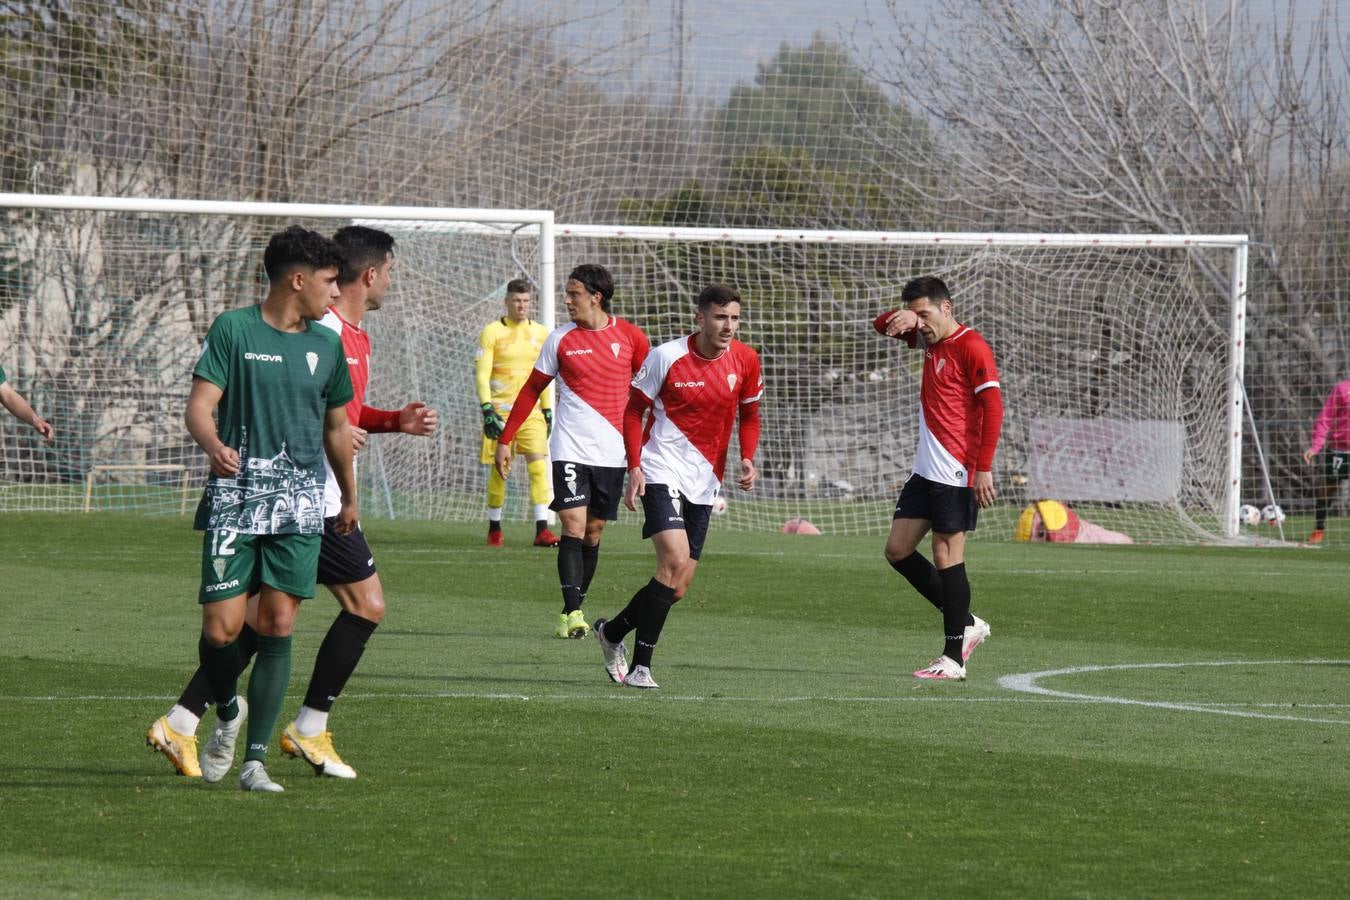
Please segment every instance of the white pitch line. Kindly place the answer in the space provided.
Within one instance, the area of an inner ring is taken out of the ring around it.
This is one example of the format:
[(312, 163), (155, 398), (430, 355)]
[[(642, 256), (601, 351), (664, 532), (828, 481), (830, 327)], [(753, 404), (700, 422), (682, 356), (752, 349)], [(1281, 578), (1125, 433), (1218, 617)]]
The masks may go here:
[[(999, 686), (1016, 692), (1072, 701), (1135, 706), (1237, 717), (1324, 724), (1350, 725), (1350, 719), (1336, 719), (1274, 714), (1219, 707), (1206, 704), (1139, 700), (1106, 695), (1097, 695), (1055, 690), (1041, 686), (1038, 682), (1044, 678), (1111, 671), (1153, 669), (1178, 669), (1183, 668), (1284, 665), (1350, 665), (1348, 660), (1228, 660), (1219, 661), (1171, 662), (1084, 666), (1002, 676), (998, 681)], [(1338, 704), (1327, 708), (1341, 708)]]
[[(628, 692), (609, 694), (530, 694), (503, 692), (394, 692), (343, 694), (341, 699), (349, 701), (400, 699), (425, 700), (448, 699), (565, 702), (608, 702), (615, 701), (788, 704), (817, 703), (925, 703), (1060, 704), (1081, 702), (1050, 698), (1012, 698), (1005, 696), (967, 697), (919, 696), (813, 696), (770, 697), (654, 694)], [(115, 702), (148, 702), (177, 700), (176, 695), (15, 695), (0, 697), (0, 703)], [(298, 698), (300, 694), (290, 694), (289, 699)]]

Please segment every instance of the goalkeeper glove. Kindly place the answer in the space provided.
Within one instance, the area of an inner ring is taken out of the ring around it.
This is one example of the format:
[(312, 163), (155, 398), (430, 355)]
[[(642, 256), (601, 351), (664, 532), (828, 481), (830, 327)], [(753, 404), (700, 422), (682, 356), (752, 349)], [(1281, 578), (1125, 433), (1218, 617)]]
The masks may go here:
[(546, 436), (551, 436), (551, 433), (553, 425), (553, 409), (544, 409), (542, 411), (544, 419), (546, 423)]
[(491, 403), (483, 403), (480, 407), (483, 418), (483, 433), (488, 439), (495, 440), (500, 437), (505, 427), (505, 422), (495, 410)]

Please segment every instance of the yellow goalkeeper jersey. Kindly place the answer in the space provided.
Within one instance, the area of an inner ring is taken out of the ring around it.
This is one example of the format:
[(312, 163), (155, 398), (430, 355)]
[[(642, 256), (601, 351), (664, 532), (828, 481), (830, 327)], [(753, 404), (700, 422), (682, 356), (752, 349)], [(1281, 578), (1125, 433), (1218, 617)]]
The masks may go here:
[[(549, 332), (545, 325), (532, 320), (516, 323), (505, 316), (486, 325), (480, 333), (475, 363), (476, 390), (480, 404), (490, 402), (504, 418), (509, 414), (516, 397), (532, 371), (540, 350)], [(545, 391), (533, 415), (539, 415), (539, 409), (553, 409), (553, 393), (551, 384)]]

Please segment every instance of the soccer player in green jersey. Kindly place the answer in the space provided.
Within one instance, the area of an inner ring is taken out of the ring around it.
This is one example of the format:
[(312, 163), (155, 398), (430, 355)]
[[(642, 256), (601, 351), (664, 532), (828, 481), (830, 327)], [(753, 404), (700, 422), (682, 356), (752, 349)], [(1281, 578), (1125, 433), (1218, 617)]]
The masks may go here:
[(0, 365), (0, 404), (16, 418), (30, 425), (49, 443), (53, 440), (54, 431), (51, 425), (36, 412), (24, 397), (9, 384), (4, 368)]
[[(340, 337), (317, 323), (337, 297), (342, 254), (332, 240), (294, 225), (272, 237), (263, 257), (270, 289), (260, 305), (224, 312), (213, 322), (196, 365), (185, 418), (188, 431), (209, 458), (211, 473), (193, 525), (204, 533), (200, 598), (203, 616), (198, 656), (223, 722), (247, 715), (247, 749), (238, 782), (241, 790), (279, 792), (263, 765), (281, 710), (291, 670), (291, 633), (301, 600), (313, 597), (323, 528), (324, 455), (328, 458), (342, 494), (336, 529), (345, 535), (357, 526), (358, 513), (350, 431), (345, 407), (354, 394)], [(246, 702), (235, 694), (242, 663), (236, 640), (244, 626), (249, 594), (258, 593), (256, 657)], [(165, 753), (187, 775), (201, 774), (196, 758), (176, 751), (164, 718), (152, 724), (146, 742)]]

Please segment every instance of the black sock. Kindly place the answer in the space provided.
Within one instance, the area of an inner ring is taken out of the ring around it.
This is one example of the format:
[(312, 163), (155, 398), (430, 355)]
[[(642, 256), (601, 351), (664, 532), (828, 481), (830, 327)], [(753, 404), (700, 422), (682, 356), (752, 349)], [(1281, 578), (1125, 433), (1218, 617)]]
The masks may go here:
[(535, 521), (536, 535), (541, 533), (548, 528), (548, 519), (538, 519)]
[(637, 625), (632, 666), (651, 666), (652, 654), (668, 614), (674, 602), (674, 589), (654, 580), (661, 590), (649, 592), (649, 599), (642, 617)]
[(581, 594), (583, 601), (588, 593), (590, 585), (595, 573), (598, 562), (599, 544), (589, 545), (583, 543), (581, 551), (583, 570), (583, 576), (581, 584)]
[(328, 712), (361, 659), (366, 643), (377, 626), (375, 622), (342, 610), (331, 625), (317, 653), (313, 671), (303, 705), (318, 711)]
[(490, 534), (502, 531), (500, 521), (489, 520), (489, 526), (488, 531)]
[(893, 561), (889, 564), (910, 583), (914, 588), (919, 593), (940, 611), (943, 609), (943, 583), (935, 566), (918, 551), (915, 551), (900, 561)]
[[(213, 700), (212, 691), (202, 667), (199, 665), (176, 703), (200, 717), (210, 708)], [(256, 651), (257, 633), (245, 623), (235, 643), (238, 653), (241, 673), (248, 665)]]
[(231, 642), (219, 647), (212, 646), (203, 634), (199, 639), (199, 662), (211, 692), (212, 702), (216, 704), (218, 715), (230, 721), (238, 715), (236, 692), (238, 677), (241, 671), (237, 643)]
[(967, 624), (973, 624), (973, 618), (969, 613), (971, 598), (971, 591), (964, 564), (963, 563), (938, 571), (944, 591), (944, 654), (960, 664), (964, 665), (963, 655), (964, 631)]
[(583, 596), (582, 587), (584, 572), (582, 553), (583, 540), (575, 537), (563, 536), (560, 540), (557, 559), (557, 565), (561, 590), (563, 597), (563, 612), (568, 613), (581, 608)]
[(650, 597), (666, 587), (654, 578), (635, 593), (625, 608), (611, 619), (607, 620), (604, 629), (605, 640), (612, 642), (620, 642), (639, 625), (645, 616)]
[(1329, 498), (1319, 496), (1315, 498), (1315, 530), (1324, 530), (1330, 506)]

